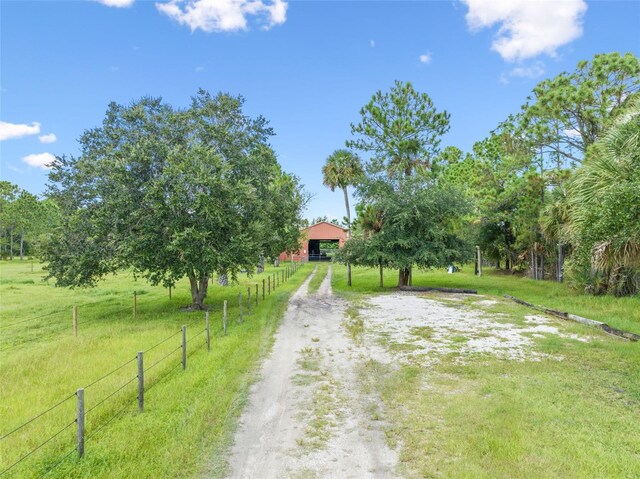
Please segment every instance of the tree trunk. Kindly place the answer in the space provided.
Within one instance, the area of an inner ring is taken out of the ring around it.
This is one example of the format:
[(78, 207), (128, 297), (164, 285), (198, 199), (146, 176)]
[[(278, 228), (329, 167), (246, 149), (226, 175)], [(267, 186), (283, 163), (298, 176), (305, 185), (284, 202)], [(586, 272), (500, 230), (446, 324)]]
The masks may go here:
[(274, 260), (274, 265), (275, 267), (279, 267), (279, 257)]
[(410, 274), (410, 268), (404, 268), (399, 270), (399, 273), (398, 286), (408, 286)]
[(563, 247), (562, 243), (558, 243), (558, 259), (557, 276), (557, 280), (560, 282), (564, 281), (563, 280)]
[(533, 249), (532, 247), (530, 254), (531, 279), (536, 279), (535, 274), (535, 254)]
[[(351, 239), (350, 238), (350, 210), (347, 186), (343, 190), (345, 202), (346, 211), (347, 215), (347, 240)], [(347, 262), (347, 273), (348, 287), (352, 286), (351, 266), (349, 262)]]
[(10, 250), (9, 252), (10, 256), (10, 260), (13, 260), (13, 230), (11, 230), (10, 233)]
[(500, 267), (500, 258), (498, 257), (496, 261), (496, 269), (498, 270), (502, 269)]
[(200, 273), (197, 278), (195, 272), (189, 274), (188, 277), (190, 282), (192, 303), (189, 307), (190, 310), (205, 310), (204, 299), (206, 298), (207, 294), (209, 279), (208, 274)]
[(379, 263), (379, 273), (380, 279), (379, 277), (380, 283), (380, 288), (382, 288), (384, 287), (383, 276), (383, 268), (382, 261), (380, 258)]
[(264, 266), (265, 260), (263, 255), (261, 253), (260, 258), (260, 260), (257, 267), (257, 273), (260, 274), (264, 272)]
[(24, 246), (23, 233), (21, 233), (20, 236), (20, 260), (21, 262), (24, 258), (23, 251), (24, 253)]

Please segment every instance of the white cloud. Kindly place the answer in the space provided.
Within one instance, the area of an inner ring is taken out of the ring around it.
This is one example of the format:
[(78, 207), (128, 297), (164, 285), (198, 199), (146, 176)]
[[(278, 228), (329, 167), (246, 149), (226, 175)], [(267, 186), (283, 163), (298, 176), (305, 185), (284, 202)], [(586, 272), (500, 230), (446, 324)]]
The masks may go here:
[(421, 63), (429, 64), (431, 62), (432, 58), (432, 57), (431, 53), (426, 53), (419, 56), (419, 59)]
[(372, 38), (370, 41), (370, 45), (372, 48), (375, 47), (375, 42)]
[(135, 0), (96, 0), (100, 3), (106, 6), (110, 7), (123, 8), (132, 6)]
[(57, 136), (53, 133), (49, 133), (51, 134), (47, 134), (39, 136), (39, 141), (42, 143), (53, 143), (57, 141)]
[(491, 27), (498, 24), (499, 28), (492, 44), (492, 49), (498, 52), (506, 61), (524, 60), (544, 53), (554, 57), (558, 48), (582, 36), (582, 19), (587, 7), (585, 0), (462, 0), (469, 8), (466, 16), (467, 24), (472, 31)]
[(44, 169), (50, 169), (48, 165), (56, 161), (56, 159), (54, 155), (50, 153), (42, 153), (38, 154), (31, 154), (26, 156), (22, 158), (22, 161), (30, 166), (39, 168)]
[(529, 66), (521, 66), (513, 68), (510, 72), (509, 75), (513, 77), (532, 78), (537, 78), (543, 75), (545, 72), (544, 64), (537, 62), (536, 64)]
[(202, 72), (206, 69), (205, 68), (204, 66), (198, 66), (195, 68), (195, 72), (198, 73)]
[(31, 125), (23, 124), (16, 124), (0, 121), (0, 141), (10, 139), (15, 139), (30, 135), (35, 135), (40, 133), (40, 123), (36, 122), (31, 123)]
[(529, 66), (523, 65), (515, 67), (508, 72), (501, 74), (499, 82), (503, 84), (508, 84), (511, 78), (527, 78), (532, 79), (541, 77), (545, 72), (545, 64), (541, 62), (537, 62)]
[(24, 173), (24, 171), (12, 165), (10, 165), (9, 164), (8, 169), (17, 173)]
[(171, 0), (163, 3), (156, 3), (157, 9), (179, 23), (186, 25), (193, 31), (200, 29), (206, 32), (213, 32), (247, 30), (247, 16), (257, 16), (264, 23), (263, 28), (268, 29), (274, 26), (283, 24), (286, 20), (286, 14), (288, 3), (284, 0)]

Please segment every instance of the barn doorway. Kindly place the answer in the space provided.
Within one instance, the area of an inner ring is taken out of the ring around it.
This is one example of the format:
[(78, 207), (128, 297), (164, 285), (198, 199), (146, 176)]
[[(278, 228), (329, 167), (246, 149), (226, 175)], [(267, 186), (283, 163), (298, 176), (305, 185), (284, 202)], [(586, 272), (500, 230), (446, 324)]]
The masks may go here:
[(313, 239), (309, 241), (309, 261), (331, 261), (333, 254), (338, 250), (339, 246), (339, 240), (335, 239), (331, 240)]

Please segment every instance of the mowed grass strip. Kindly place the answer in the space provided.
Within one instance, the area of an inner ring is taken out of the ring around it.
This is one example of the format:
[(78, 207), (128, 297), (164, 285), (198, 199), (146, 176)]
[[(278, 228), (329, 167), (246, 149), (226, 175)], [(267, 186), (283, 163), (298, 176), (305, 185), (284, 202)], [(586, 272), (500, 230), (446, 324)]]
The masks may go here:
[(329, 263), (325, 262), (319, 262), (315, 263), (310, 263), (316, 268), (316, 272), (314, 276), (311, 280), (308, 286), (308, 293), (311, 294), (316, 293), (319, 289), (328, 272)]
[[(381, 405), (374, 413), (386, 422), (387, 442), (399, 449), (400, 473), (406, 477), (495, 479), (640, 478), (640, 437), (637, 426), (640, 411), (640, 345), (607, 336), (597, 330), (563, 320), (551, 320), (566, 337), (550, 334), (532, 337), (534, 350), (544, 355), (536, 360), (514, 361), (487, 355), (470, 358), (455, 352), (442, 357), (428, 368), (413, 364), (385, 364), (372, 360), (361, 364), (359, 377), (363, 389), (379, 394)], [(502, 288), (514, 296), (539, 295), (538, 286), (514, 277), (505, 285), (503, 276), (478, 278), (434, 273), (414, 273), (414, 284), (459, 287), (476, 287), (483, 293)], [(379, 291), (377, 270), (354, 269), (354, 287), (346, 288), (346, 271), (334, 265), (334, 289), (352, 300), (364, 298), (366, 293)], [(497, 320), (523, 326), (523, 316), (539, 313), (504, 300), (492, 306), (474, 305), (480, 298), (470, 296), (469, 301), (448, 303), (442, 294), (442, 302), (457, 308), (483, 308), (488, 315), (499, 313)], [(591, 298), (613, 306), (620, 318), (633, 318), (637, 313), (635, 298), (627, 298), (616, 304), (617, 298)], [(556, 308), (568, 310), (583, 303), (570, 292), (566, 292), (567, 302), (563, 302), (558, 285), (550, 285), (556, 292)], [(588, 338), (588, 343), (571, 339), (571, 333)], [(431, 299), (440, 300), (434, 295), (427, 295)]]
[[(211, 285), (207, 302), (210, 306), (211, 352), (205, 351), (204, 312), (188, 313), (181, 310), (190, 300), (187, 282), (178, 285), (169, 300), (167, 290), (149, 285), (125, 273), (109, 278), (92, 290), (66, 290), (41, 283), (38, 268), (31, 274), (29, 263), (3, 262), (0, 289), (2, 297), (1, 333), (11, 335), (0, 351), (0, 381), (2, 385), (0, 409), (0, 437), (82, 387), (87, 386), (119, 366), (123, 367), (85, 390), (87, 439), (85, 457), (80, 461), (73, 452), (46, 477), (190, 477), (206, 472), (214, 478), (224, 474), (226, 462), (222, 454), (231, 439), (236, 419), (241, 410), (258, 361), (269, 350), (273, 335), (291, 294), (305, 279), (312, 268), (305, 266), (262, 302), (262, 278), (284, 268), (269, 268), (261, 275), (240, 278), (240, 285), (225, 287)], [(77, 398), (73, 397), (59, 407), (0, 441), (0, 472), (75, 419)], [(6, 477), (39, 477), (75, 447), (76, 428), (74, 424), (9, 472)], [(145, 413), (137, 413), (137, 365), (134, 359), (138, 351), (145, 351), (180, 330), (183, 324), (187, 325), (187, 370), (181, 370), (181, 333), (144, 354), (145, 368), (158, 363), (145, 373)], [(87, 304), (101, 296), (113, 296), (114, 301), (79, 308), (79, 337), (73, 337), (70, 305)], [(260, 294), (258, 308), (253, 302), (251, 316), (246, 303), (247, 287), (252, 286), (252, 301), (255, 301), (255, 284), (259, 284)], [(226, 337), (222, 333), (222, 301), (228, 299), (228, 328)], [(138, 313), (134, 321), (132, 314), (132, 291), (138, 291)], [(243, 324), (238, 324), (238, 292), (243, 294)], [(48, 321), (61, 325), (52, 333), (40, 334)], [(27, 313), (23, 314), (22, 301), (33, 298)], [(51, 311), (69, 311), (57, 321)], [(17, 282), (26, 275), (34, 282)]]

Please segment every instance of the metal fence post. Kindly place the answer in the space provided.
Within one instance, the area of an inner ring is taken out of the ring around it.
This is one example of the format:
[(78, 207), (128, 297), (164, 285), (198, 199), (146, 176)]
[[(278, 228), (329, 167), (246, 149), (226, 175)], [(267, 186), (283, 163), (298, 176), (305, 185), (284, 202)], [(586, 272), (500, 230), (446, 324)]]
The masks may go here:
[(258, 304), (259, 288), (258, 284), (255, 284), (255, 301), (256, 307)]
[(138, 406), (139, 412), (144, 412), (144, 371), (143, 352), (138, 352), (137, 358), (138, 372)]
[(225, 336), (226, 336), (227, 330), (227, 300), (224, 300), (223, 307), (223, 331)]
[(210, 351), (210, 327), (209, 316), (209, 312), (208, 310), (205, 314), (205, 321), (206, 337), (207, 351)]
[(79, 388), (76, 393), (77, 397), (77, 430), (78, 452), (79, 457), (82, 458), (84, 455), (85, 429), (85, 415), (84, 392), (84, 388)]
[(185, 370), (186, 368), (186, 325), (183, 325), (182, 328), (182, 369)]

